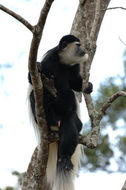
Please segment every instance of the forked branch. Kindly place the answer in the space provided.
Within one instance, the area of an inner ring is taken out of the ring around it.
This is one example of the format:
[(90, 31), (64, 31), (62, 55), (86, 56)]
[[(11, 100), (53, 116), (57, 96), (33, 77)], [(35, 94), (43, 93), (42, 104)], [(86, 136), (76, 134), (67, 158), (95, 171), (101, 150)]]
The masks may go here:
[(85, 137), (82, 137), (81, 135), (80, 142), (81, 144), (85, 145), (90, 148), (95, 148), (97, 146), (99, 138), (100, 127), (100, 123), (102, 119), (106, 113), (107, 109), (111, 106), (114, 101), (121, 96), (124, 97), (126, 97), (126, 92), (122, 91), (119, 91), (117, 92), (110, 97), (108, 99), (103, 105), (100, 111), (101, 112), (97, 112), (94, 108), (93, 106), (92, 108), (92, 100), (90, 100), (90, 96), (91, 95), (86, 95), (89, 96), (88, 98), (87, 96), (86, 100), (90, 102), (87, 103), (89, 107), (89, 114), (92, 128), (90, 133)]

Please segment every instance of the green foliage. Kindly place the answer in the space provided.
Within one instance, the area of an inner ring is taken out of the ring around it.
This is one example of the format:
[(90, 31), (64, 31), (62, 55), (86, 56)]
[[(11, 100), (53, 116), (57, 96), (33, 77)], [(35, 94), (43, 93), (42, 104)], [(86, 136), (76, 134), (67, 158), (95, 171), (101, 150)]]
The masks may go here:
[(14, 190), (14, 188), (13, 187), (9, 187), (9, 186), (4, 189), (6, 190)]
[(124, 152), (122, 153), (126, 155), (126, 137), (125, 136), (121, 137), (122, 136), (119, 137), (118, 146), (121, 152)]
[(126, 137), (124, 136), (120, 136), (118, 137), (118, 141), (117, 145), (119, 150), (120, 150), (120, 154), (119, 157), (117, 161), (119, 168), (117, 169), (121, 172), (125, 172), (126, 170), (126, 155), (125, 157), (126, 153)]
[[(85, 155), (82, 163), (85, 169), (86, 166), (90, 171), (95, 171), (97, 169), (101, 169), (105, 171), (108, 171), (108, 167), (110, 166), (110, 161), (109, 161), (112, 156), (113, 156), (113, 152), (111, 148), (110, 147), (109, 139), (108, 135), (106, 135), (101, 137), (100, 142), (96, 149), (91, 149), (85, 148), (84, 151), (84, 155)], [(85, 158), (86, 155), (86, 160)]]

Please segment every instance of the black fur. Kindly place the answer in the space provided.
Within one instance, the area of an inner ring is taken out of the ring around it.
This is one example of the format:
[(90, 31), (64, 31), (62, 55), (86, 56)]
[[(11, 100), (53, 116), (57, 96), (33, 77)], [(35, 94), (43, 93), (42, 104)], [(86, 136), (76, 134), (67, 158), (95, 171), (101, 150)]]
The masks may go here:
[[(60, 121), (60, 125), (59, 130), (60, 139), (58, 147), (58, 160), (57, 165), (61, 168), (66, 170), (70, 170), (74, 167), (71, 161), (71, 156), (72, 156), (78, 143), (78, 135), (82, 127), (82, 124), (76, 113), (76, 101), (75, 96), (73, 90), (78, 92), (82, 91), (82, 79), (80, 75), (80, 67), (79, 62), (73, 65), (65, 64), (61, 60), (59, 55), (69, 43), (74, 42), (80, 42), (79, 39), (72, 35), (67, 35), (60, 40), (59, 45), (52, 49), (48, 51), (41, 63), (37, 63), (39, 72), (49, 78), (54, 77), (54, 84), (57, 91), (57, 96), (56, 98), (51, 95), (44, 86), (44, 106), (47, 122), (49, 127), (58, 125), (58, 121)], [(31, 91), (30, 98), (31, 106), (32, 110), (35, 120), (36, 120), (34, 95)], [(80, 56), (84, 56), (85, 52), (78, 46), (76, 52)], [(93, 84), (89, 83), (89, 87), (85, 89), (85, 93), (92, 93), (92, 85)], [(31, 79), (29, 74), (29, 81), (31, 84)]]

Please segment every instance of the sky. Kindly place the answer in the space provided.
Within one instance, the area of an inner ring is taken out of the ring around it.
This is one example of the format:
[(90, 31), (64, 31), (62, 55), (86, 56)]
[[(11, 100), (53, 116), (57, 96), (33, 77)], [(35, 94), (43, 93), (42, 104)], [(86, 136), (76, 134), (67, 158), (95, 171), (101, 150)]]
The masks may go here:
[[(1, 25), (0, 34), (0, 77), (0, 187), (2, 187), (15, 184), (16, 180), (10, 173), (14, 170), (22, 172), (26, 170), (32, 154), (36, 145), (36, 141), (33, 129), (28, 119), (27, 106), (27, 74), (28, 70), (27, 68), (29, 48), (32, 37), (31, 33), (20, 23), (13, 18), (1, 11), (0, 12), (0, 27)], [(100, 31), (97, 43), (97, 51), (92, 65), (91, 72), (90, 81), (93, 81), (94, 89), (93, 96), (96, 93), (99, 83), (105, 80), (105, 78), (119, 74), (123, 74), (122, 56), (126, 47), (119, 39), (120, 37), (126, 44), (126, 27), (125, 23), (126, 19), (126, 11), (119, 9), (115, 10), (108, 10)], [(78, 4), (78, 0), (62, 0), (64, 1), (55, 0), (48, 17), (39, 49), (38, 56), (38, 60), (39, 62), (45, 52), (56, 45), (62, 36), (69, 33)], [(83, 184), (86, 190), (90, 190), (94, 188), (98, 190), (109, 189), (110, 182), (114, 190), (120, 189), (125, 179), (125, 175), (117, 173), (113, 174), (99, 173), (82, 173), (82, 172), (76, 183), (76, 190), (84, 189)], [(21, 15), (31, 23), (35, 25), (40, 14), (40, 10), (44, 1), (36, 0), (0, 0), (0, 3)], [(126, 0), (111, 0), (110, 7), (115, 6), (121, 6), (126, 7)], [(12, 66), (6, 70), (5, 65)], [(93, 183), (88, 184), (89, 179)], [(103, 183), (98, 184), (99, 180)], [(104, 183), (104, 187), (100, 185)]]

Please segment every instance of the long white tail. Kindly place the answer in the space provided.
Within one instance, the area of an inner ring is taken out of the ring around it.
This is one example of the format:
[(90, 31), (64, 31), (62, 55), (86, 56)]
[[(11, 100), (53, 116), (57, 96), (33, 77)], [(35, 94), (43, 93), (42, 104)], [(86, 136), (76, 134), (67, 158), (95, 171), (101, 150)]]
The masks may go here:
[[(57, 167), (57, 157), (58, 147), (57, 143), (54, 142), (49, 145), (49, 153), (47, 167), (46, 173), (47, 177), (47, 181), (49, 184), (51, 188), (51, 190), (74, 190), (74, 180), (78, 172), (78, 170), (80, 166), (80, 162), (82, 154), (81, 147), (81, 145), (79, 145), (77, 146), (75, 151), (72, 157), (72, 162), (74, 166), (73, 170), (67, 172), (65, 171), (57, 170), (56, 165)], [(37, 138), (39, 144), (39, 137), (38, 128), (33, 116), (31, 109), (29, 98), (29, 96), (32, 90), (33, 90), (32, 85), (29, 85), (28, 93), (29, 109), (30, 118), (35, 131)], [(78, 112), (79, 114), (79, 110), (78, 108)]]
[(80, 166), (81, 150), (81, 145), (78, 145), (72, 157), (72, 162), (74, 166), (74, 169), (70, 171), (57, 170), (56, 168), (57, 162), (57, 150), (58, 148), (57, 143), (51, 143), (49, 149), (49, 155), (47, 167), (47, 182), (49, 183), (52, 190), (74, 190), (74, 180), (77, 174), (78, 170)]

